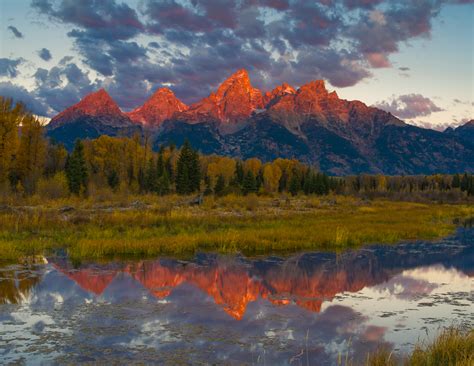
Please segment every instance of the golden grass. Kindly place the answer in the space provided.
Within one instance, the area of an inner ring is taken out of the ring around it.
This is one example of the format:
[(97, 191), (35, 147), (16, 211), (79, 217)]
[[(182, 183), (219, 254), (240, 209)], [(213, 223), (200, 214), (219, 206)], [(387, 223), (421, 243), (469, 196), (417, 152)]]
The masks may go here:
[(470, 366), (474, 365), (474, 329), (467, 330), (457, 326), (452, 326), (442, 330), (435, 338), (432, 342), (422, 342), (417, 344), (411, 354), (407, 356), (396, 356), (388, 349), (382, 348), (373, 353), (368, 355), (367, 359), (366, 366), (393, 366), (397, 365), (412, 366)]
[(436, 366), (440, 365), (451, 366), (470, 366), (474, 365), (474, 329), (464, 330), (458, 327), (451, 327), (444, 330), (436, 337), (432, 343), (427, 344), (421, 343), (416, 346), (413, 352), (409, 357), (406, 363), (409, 366)]
[[(99, 258), (117, 256), (172, 254), (192, 253), (198, 250), (214, 250), (226, 252), (238, 251), (250, 254), (304, 250), (319, 248), (337, 250), (372, 243), (394, 243), (401, 240), (424, 239), (430, 240), (449, 235), (455, 229), (454, 218), (474, 217), (474, 208), (470, 206), (382, 201), (365, 202), (351, 197), (284, 197), (228, 196), (220, 198), (208, 197), (201, 206), (190, 206), (186, 198), (171, 196), (161, 198), (154, 196), (143, 196), (140, 202), (135, 202), (131, 196), (121, 201), (95, 203), (90, 200), (48, 201), (38, 205), (30, 200), (21, 207), (11, 207), (0, 212), (0, 258), (11, 260), (23, 255), (35, 254), (57, 248), (67, 248), (72, 257), (85, 258)], [(75, 209), (65, 210), (63, 206), (73, 206)]]

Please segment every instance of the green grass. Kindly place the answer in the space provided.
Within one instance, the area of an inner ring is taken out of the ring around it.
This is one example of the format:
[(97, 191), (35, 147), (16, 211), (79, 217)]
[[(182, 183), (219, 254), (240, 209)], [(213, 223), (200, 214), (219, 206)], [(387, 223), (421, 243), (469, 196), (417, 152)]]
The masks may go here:
[[(348, 197), (329, 197), (322, 199), (314, 197), (281, 198), (228, 196), (219, 199), (207, 198), (202, 206), (189, 206), (183, 198), (172, 196), (164, 198), (145, 197), (140, 205), (130, 205), (132, 198), (125, 202), (105, 202), (98, 205), (92, 201), (51, 201), (18, 207), (0, 212), (0, 259), (5, 260), (15, 260), (23, 256), (38, 254), (65, 247), (73, 258), (102, 258), (118, 256), (149, 256), (163, 254), (179, 255), (193, 253), (198, 250), (210, 250), (251, 254), (317, 249), (339, 250), (371, 243), (394, 243), (404, 240), (422, 239), (431, 240), (449, 235), (455, 228), (454, 219), (474, 216), (474, 207), (460, 205), (430, 204), (384, 201), (367, 202)], [(73, 211), (60, 210), (63, 205), (75, 206)]]

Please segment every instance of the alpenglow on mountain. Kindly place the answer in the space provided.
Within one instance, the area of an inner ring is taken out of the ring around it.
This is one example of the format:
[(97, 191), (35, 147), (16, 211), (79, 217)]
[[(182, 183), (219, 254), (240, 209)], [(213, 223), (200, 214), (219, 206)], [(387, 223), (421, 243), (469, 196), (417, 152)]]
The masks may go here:
[(47, 128), (49, 136), (71, 148), (76, 138), (95, 138), (103, 134), (114, 136), (129, 136), (147, 131), (153, 138), (155, 150), (162, 144), (175, 143), (178, 147), (187, 139), (203, 153), (234, 156), (243, 158), (256, 157), (266, 161), (278, 158), (295, 158), (315, 166), (327, 173), (338, 175), (363, 173), (406, 174), (420, 174), (474, 172), (474, 153), (473, 124), (469, 123), (455, 130), (440, 132), (409, 125), (389, 113), (360, 102), (340, 99), (335, 91), (329, 93), (323, 80), (310, 81), (297, 89), (285, 83), (265, 93), (252, 86), (247, 70), (239, 70), (223, 82), (216, 91), (200, 101), (189, 106), (178, 99), (170, 89), (160, 88), (141, 106), (128, 113), (123, 113), (106, 91), (102, 89), (89, 95), (53, 118)]

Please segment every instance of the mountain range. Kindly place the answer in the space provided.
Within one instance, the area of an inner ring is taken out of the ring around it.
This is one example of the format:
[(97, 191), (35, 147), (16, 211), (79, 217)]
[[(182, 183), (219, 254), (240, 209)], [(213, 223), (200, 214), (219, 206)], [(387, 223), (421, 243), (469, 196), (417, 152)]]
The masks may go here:
[(114, 136), (129, 136), (135, 133), (147, 133), (152, 135), (155, 149), (164, 144), (174, 143), (179, 146), (187, 139), (203, 153), (234, 156), (243, 158), (256, 157), (266, 161), (278, 158), (295, 158), (318, 167), (322, 171), (336, 175), (365, 173), (402, 174), (418, 174), (474, 172), (474, 120), (462, 126), (442, 132), (409, 125), (389, 113), (357, 101), (348, 101), (340, 98), (335, 91), (329, 92), (323, 80), (315, 80), (301, 86), (297, 89), (285, 83), (265, 93), (252, 86), (247, 70), (239, 70), (224, 81), (215, 92), (198, 102), (188, 106), (177, 98), (171, 90), (166, 88), (159, 89), (141, 106), (130, 112), (123, 112), (104, 89), (88, 95), (84, 99), (55, 116), (47, 126), (47, 135), (71, 148), (76, 138), (95, 138), (103, 134)]

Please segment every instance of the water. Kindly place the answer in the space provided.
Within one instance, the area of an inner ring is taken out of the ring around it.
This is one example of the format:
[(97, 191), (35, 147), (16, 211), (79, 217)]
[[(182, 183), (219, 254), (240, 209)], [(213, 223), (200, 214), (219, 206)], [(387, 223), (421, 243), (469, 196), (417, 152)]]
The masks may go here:
[(395, 246), (373, 246), (340, 254), (318, 252), (298, 254), (284, 258), (274, 256), (254, 259), (213, 254), (201, 254), (189, 261), (166, 259), (96, 263), (83, 263), (75, 267), (65, 258), (47, 258), (48, 264), (0, 266), (0, 363), (7, 364), (17, 362), (31, 364), (97, 363), (186, 364), (330, 365), (335, 363), (339, 354), (356, 362), (365, 359), (367, 353), (384, 344), (398, 352), (408, 352), (418, 340), (431, 339), (442, 326), (461, 323), (473, 326), (474, 320), (474, 229), (460, 229), (455, 236), (433, 243), (408, 243)]

